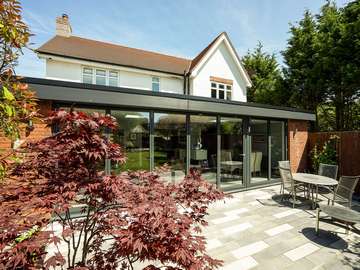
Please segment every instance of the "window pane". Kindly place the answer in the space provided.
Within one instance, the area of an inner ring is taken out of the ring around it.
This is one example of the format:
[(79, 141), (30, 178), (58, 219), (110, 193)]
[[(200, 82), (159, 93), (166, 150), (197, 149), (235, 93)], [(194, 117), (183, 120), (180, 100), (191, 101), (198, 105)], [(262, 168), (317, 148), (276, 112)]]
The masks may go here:
[(232, 86), (231, 88), (231, 85), (226, 85), (226, 89), (229, 90), (231, 90)]
[(217, 126), (216, 117), (212, 116), (206, 116), (190, 115), (191, 140), (191, 144), (190, 167), (198, 169), (201, 173), (203, 178), (212, 183), (212, 184), (216, 184), (216, 177), (217, 169), (216, 165), (217, 143)]
[(226, 87), (222, 84), (219, 84), (219, 89), (224, 89)]
[(159, 87), (159, 83), (157, 83), (153, 82), (152, 85), (152, 91), (159, 92), (160, 88)]
[(106, 71), (104, 70), (96, 69), (96, 84), (101, 85), (106, 85)]
[(160, 90), (160, 78), (156, 77), (152, 77), (152, 91), (159, 92)]
[(216, 98), (216, 96), (217, 90), (215, 89), (211, 89), (211, 96), (212, 98)]
[(211, 83), (211, 87), (217, 88), (216, 87), (216, 83)]
[(112, 77), (117, 78), (118, 76), (118, 72), (113, 71), (109, 71), (109, 77)]
[(224, 99), (224, 91), (220, 91), (219, 89), (219, 99)]
[(182, 180), (185, 175), (186, 159), (186, 116), (181, 114), (154, 113), (154, 160), (155, 166), (160, 166), (166, 163), (170, 166), (170, 171), (163, 174), (161, 176), (165, 181), (178, 182)]
[(109, 77), (109, 86), (118, 86), (118, 78), (116, 77), (117, 78)]
[(101, 85), (106, 85), (106, 78), (105, 77), (97, 76), (96, 77), (96, 84)]
[(91, 68), (84, 68), (83, 71), (84, 74), (87, 74), (92, 75), (93, 71)]
[(93, 83), (93, 70), (90, 68), (83, 68), (83, 83), (93, 84), (91, 83)]
[(93, 82), (93, 80), (91, 79), (93, 79), (91, 75), (90, 76), (85, 74), (83, 74), (83, 83), (85, 83), (92, 84)]
[(99, 76), (106, 76), (106, 71), (105, 70), (101, 70), (97, 69), (96, 71), (96, 75)]
[(111, 113), (116, 119), (119, 127), (112, 136), (112, 140), (122, 146), (128, 159), (125, 164), (112, 164), (112, 168), (116, 173), (127, 170), (133, 171), (136, 170), (149, 170), (150, 168), (149, 136), (149, 112), (120, 111), (116, 110), (112, 110)]
[(229, 91), (227, 91), (227, 100), (231, 100), (231, 92)]

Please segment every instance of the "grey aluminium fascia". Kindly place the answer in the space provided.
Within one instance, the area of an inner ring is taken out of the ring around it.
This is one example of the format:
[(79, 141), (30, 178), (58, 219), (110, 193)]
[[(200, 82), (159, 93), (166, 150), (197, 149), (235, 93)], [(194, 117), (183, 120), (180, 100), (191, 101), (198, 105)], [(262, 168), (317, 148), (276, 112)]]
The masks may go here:
[(42, 85), (35, 85), (29, 84), (30, 88), (35, 91), (39, 99), (65, 102), (91, 104), (114, 106), (124, 106), (145, 108), (152, 109), (167, 109), (172, 110), (176, 109), (181, 110), (181, 109), (185, 110), (187, 106), (187, 101), (173, 98), (153, 96), (149, 96), (119, 92), (110, 92), (88, 89), (86, 90), (79, 88)]
[(70, 103), (87, 104), (99, 105), (115, 107), (126, 107), (141, 108), (153, 110), (166, 110), (188, 112), (212, 114), (220, 114), (236, 116), (246, 116), (285, 119), (307, 120), (311, 121), (315, 121), (315, 115), (309, 112), (304, 111), (291, 108), (284, 108), (265, 105), (258, 105), (249, 103), (214, 100), (207, 98), (189, 96), (177, 94), (163, 93), (152, 93), (151, 91), (132, 89), (101, 86), (87, 85), (78, 83), (57, 81), (41, 79), (25, 79), (24, 81), (28, 83), (31, 89), (35, 91), (39, 99)]

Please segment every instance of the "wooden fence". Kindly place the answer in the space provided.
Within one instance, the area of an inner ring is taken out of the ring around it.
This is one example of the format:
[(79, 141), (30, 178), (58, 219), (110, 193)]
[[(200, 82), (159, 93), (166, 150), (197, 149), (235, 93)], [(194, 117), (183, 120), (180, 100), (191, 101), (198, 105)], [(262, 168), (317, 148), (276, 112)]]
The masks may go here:
[[(309, 134), (309, 150), (313, 149), (315, 144), (322, 145), (329, 139), (331, 135), (336, 135), (340, 138), (338, 143), (337, 148), (339, 171), (339, 176), (344, 175), (349, 176), (360, 175), (360, 131), (345, 131), (343, 132), (315, 132)], [(360, 182), (355, 191), (356, 196), (360, 196)]]

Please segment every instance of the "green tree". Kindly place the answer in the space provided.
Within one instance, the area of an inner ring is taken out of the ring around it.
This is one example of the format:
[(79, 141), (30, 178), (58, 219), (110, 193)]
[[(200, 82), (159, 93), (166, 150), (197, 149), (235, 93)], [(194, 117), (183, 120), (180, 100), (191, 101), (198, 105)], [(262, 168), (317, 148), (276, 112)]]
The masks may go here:
[(263, 45), (259, 42), (256, 48), (252, 51), (248, 51), (246, 55), (242, 59), (243, 63), (249, 74), (252, 81), (253, 85), (248, 91), (247, 98), (249, 102), (264, 103), (274, 105), (283, 105), (283, 102), (287, 100), (286, 95), (286, 91), (279, 91), (281, 87), (281, 81), (282, 79), (280, 70), (274, 54), (269, 54), (263, 51)]
[(291, 99), (290, 101), (293, 106), (303, 108), (312, 111), (316, 114), (316, 127), (318, 127), (318, 120), (317, 113), (318, 105), (325, 100), (325, 90), (323, 86), (323, 79), (321, 75), (322, 71), (319, 62), (319, 45), (316, 20), (312, 14), (306, 9), (303, 19), (299, 21), (297, 25), (292, 25), (290, 29), (290, 36), (287, 47), (282, 53), (285, 65), (284, 70), (285, 83), (292, 93)]
[(352, 1), (342, 8), (338, 8), (333, 1), (327, 1), (316, 16), (312, 15), (309, 11), (305, 11), (304, 16), (300, 22), (290, 27), (290, 36), (287, 47), (283, 52), (285, 66), (284, 70), (285, 84), (292, 93), (291, 101), (292, 105), (313, 111), (317, 116), (316, 127), (322, 130), (351, 130), (359, 128), (360, 117), (358, 111), (360, 91), (360, 1)]
[[(0, 3), (0, 133), (13, 140), (19, 138), (21, 124), (28, 121), (33, 118), (36, 112), (34, 93), (28, 90), (28, 86), (20, 82), (15, 75), (14, 68), (16, 66), (19, 55), (22, 53), (22, 48), (26, 47), (29, 40), (30, 32), (27, 26), (22, 20), (20, 3), (16, 0), (2, 0)], [(0, 178), (3, 178), (5, 174), (5, 169), (12, 154), (11, 152), (4, 152), (0, 150)]]
[(360, 1), (355, 1), (350, 3), (343, 8), (339, 9), (333, 2), (328, 1), (322, 8), (320, 13), (317, 17), (318, 22), (319, 42), (319, 53), (321, 57), (321, 63), (323, 71), (324, 85), (327, 91), (328, 101), (334, 108), (335, 116), (335, 124), (334, 128), (337, 130), (347, 130), (352, 129), (356, 126), (356, 122), (359, 121), (359, 116), (354, 116), (353, 111), (360, 96), (360, 33)]

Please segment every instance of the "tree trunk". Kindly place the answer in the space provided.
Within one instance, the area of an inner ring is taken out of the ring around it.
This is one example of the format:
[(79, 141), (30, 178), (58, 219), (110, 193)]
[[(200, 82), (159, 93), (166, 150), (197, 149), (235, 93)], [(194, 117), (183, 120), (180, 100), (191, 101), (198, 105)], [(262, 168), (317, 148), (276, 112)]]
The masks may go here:
[(344, 129), (344, 94), (342, 90), (340, 90), (340, 91), (336, 93), (335, 101), (336, 119), (336, 130), (340, 131)]

